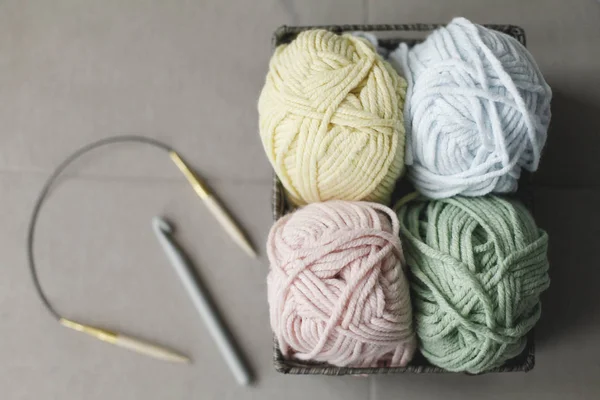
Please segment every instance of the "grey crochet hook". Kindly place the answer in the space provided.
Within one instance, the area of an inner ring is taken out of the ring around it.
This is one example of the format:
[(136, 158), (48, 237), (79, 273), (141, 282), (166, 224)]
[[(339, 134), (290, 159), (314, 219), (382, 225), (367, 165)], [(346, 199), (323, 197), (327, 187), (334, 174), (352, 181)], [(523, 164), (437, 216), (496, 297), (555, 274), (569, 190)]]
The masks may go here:
[(235, 378), (240, 385), (247, 385), (252, 381), (250, 372), (233, 342), (222, 320), (217, 313), (204, 287), (194, 274), (191, 266), (179, 247), (172, 238), (173, 227), (161, 217), (154, 217), (152, 225), (155, 233), (167, 257), (174, 268), (202, 319)]

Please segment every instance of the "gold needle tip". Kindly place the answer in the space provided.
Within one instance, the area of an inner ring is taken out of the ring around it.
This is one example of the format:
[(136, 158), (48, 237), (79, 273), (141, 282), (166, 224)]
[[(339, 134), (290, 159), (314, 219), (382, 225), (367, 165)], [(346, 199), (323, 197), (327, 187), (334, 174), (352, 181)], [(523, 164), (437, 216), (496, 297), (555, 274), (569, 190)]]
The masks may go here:
[(178, 168), (186, 178), (189, 183), (201, 199), (204, 199), (210, 195), (210, 194), (206, 186), (202, 183), (198, 177), (188, 166), (179, 155), (176, 151), (170, 151), (169, 154), (171, 159)]

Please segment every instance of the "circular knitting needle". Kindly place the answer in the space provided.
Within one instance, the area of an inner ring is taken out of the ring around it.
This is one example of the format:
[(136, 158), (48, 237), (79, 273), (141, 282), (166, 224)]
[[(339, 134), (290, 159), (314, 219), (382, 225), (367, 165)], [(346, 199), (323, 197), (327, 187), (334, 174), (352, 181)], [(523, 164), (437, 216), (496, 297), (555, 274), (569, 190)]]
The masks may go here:
[(187, 258), (172, 237), (173, 227), (166, 221), (159, 217), (154, 217), (152, 224), (155, 233), (167, 257), (175, 270), (203, 321), (235, 378), (240, 385), (248, 385), (251, 381), (251, 375), (241, 356), (231, 338), (223, 322), (211, 301), (207, 291), (194, 273), (192, 267), (189, 263)]
[(160, 346), (109, 330), (85, 324), (63, 317), (53, 306), (45, 294), (38, 275), (34, 252), (35, 234), (38, 218), (43, 206), (56, 182), (63, 172), (73, 162), (89, 152), (102, 147), (119, 143), (136, 143), (148, 145), (169, 153), (173, 151), (171, 147), (155, 139), (133, 135), (125, 135), (105, 138), (81, 147), (62, 161), (45, 182), (35, 202), (29, 223), (26, 248), (28, 260), (28, 266), (35, 289), (43, 304), (51, 316), (57, 320), (63, 326), (88, 335), (105, 342), (143, 354), (167, 361), (176, 362), (190, 362), (189, 358), (164, 347)]

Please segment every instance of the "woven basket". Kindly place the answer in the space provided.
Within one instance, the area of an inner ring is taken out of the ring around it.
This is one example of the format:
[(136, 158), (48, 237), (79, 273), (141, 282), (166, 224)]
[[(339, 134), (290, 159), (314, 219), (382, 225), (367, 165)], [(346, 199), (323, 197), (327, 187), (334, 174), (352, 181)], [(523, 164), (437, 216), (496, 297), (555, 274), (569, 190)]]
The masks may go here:
[[(330, 375), (360, 375), (410, 373), (453, 373), (435, 366), (430, 363), (418, 352), (407, 367), (387, 367), (365, 368), (338, 367), (323, 363), (317, 363), (284, 358), (275, 339), (274, 344), (274, 366), (279, 373), (305, 375), (309, 374)], [(415, 38), (415, 34), (432, 31), (443, 24), (420, 24), (378, 25), (344, 25), (292, 27), (288, 26), (280, 26), (273, 35), (273, 47), (291, 42), (300, 32), (311, 29), (326, 29), (337, 33), (357, 31), (376, 32), (385, 32), (392, 38), (379, 38), (379, 46), (394, 50), (401, 42), (413, 45), (423, 40)], [(533, 369), (535, 362), (534, 336), (532, 330), (528, 336), (527, 345), (522, 353), (499, 367), (490, 370), (485, 373), (500, 372), (525, 372)], [(274, 179), (272, 195), (272, 203), (273, 219), (277, 220), (292, 209), (286, 200), (286, 196), (280, 181), (274, 173)], [(524, 173), (520, 180), (519, 189), (516, 196), (532, 209), (533, 203), (529, 183), (531, 178), (530, 174)], [(510, 25), (484, 25), (487, 27), (507, 34), (515, 38), (524, 45), (526, 44), (525, 32), (521, 27)], [(393, 196), (394, 201), (403, 195), (414, 191), (406, 180), (399, 182)]]

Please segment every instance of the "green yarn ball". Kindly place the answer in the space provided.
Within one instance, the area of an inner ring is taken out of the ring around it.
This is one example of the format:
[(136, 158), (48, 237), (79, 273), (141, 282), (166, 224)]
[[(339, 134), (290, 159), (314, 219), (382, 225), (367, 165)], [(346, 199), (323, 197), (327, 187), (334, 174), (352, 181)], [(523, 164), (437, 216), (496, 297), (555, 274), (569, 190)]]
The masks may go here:
[(498, 366), (521, 353), (526, 343), (526, 335), (539, 319), (541, 310), (539, 295), (549, 287), (547, 251), (548, 235), (538, 228), (530, 213), (518, 202), (494, 196), (475, 198), (456, 197), (431, 201), (419, 198), (406, 202), (397, 209), (406, 260), (411, 272), (411, 289), (416, 327), (422, 354), (433, 364), (448, 370), (480, 373)]

